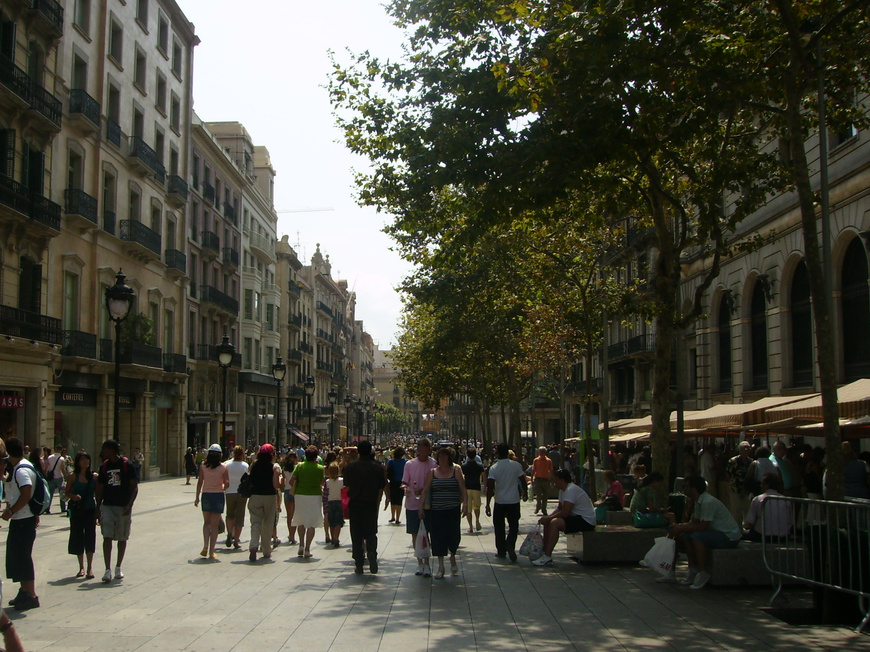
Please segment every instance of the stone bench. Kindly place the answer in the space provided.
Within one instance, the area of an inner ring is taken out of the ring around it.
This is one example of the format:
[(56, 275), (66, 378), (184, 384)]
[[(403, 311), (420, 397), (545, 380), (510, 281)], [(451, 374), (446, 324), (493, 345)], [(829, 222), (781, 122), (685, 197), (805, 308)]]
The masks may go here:
[(649, 528), (641, 529), (623, 525), (596, 526), (595, 530), (566, 535), (568, 555), (580, 562), (637, 562), (642, 559), (652, 546), (656, 538), (667, 535), (665, 528)]
[(609, 511), (607, 514), (607, 518), (606, 525), (611, 526), (629, 526), (633, 525), (633, 518), (631, 512), (628, 510), (622, 510), (620, 511)]
[[(736, 549), (711, 549), (708, 570), (711, 575), (710, 584), (716, 586), (771, 586), (772, 576), (765, 566), (761, 543), (746, 541), (741, 541)], [(801, 567), (804, 550), (801, 546), (796, 548), (792, 543), (788, 551), (791, 563)], [(797, 581), (784, 578), (783, 585), (798, 584)], [(768, 550), (778, 550), (777, 546), (769, 546)], [(768, 558), (775, 559), (776, 551)]]

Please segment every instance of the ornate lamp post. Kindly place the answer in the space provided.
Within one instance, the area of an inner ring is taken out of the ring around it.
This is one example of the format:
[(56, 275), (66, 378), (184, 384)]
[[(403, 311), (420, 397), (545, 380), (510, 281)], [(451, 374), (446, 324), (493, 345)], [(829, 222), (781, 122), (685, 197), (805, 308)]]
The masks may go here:
[(350, 436), (350, 417), (351, 411), (353, 404), (353, 400), (349, 394), (344, 398), (344, 405), (346, 413), (346, 441)]
[(276, 382), (276, 395), (275, 418), (276, 429), (275, 434), (275, 441), (276, 445), (280, 444), (279, 439), (279, 418), (278, 418), (280, 410), (280, 393), (286, 373), (286, 366), (281, 356), (279, 354), (271, 369), (273, 377)]
[(330, 446), (333, 447), (334, 445), (334, 418), (335, 406), (337, 402), (338, 393), (333, 386), (328, 394), (329, 403), (331, 407), (330, 420)]
[(307, 400), (307, 405), (309, 420), (309, 437), (313, 437), (312, 424), (312, 410), (311, 405), (312, 399), (316, 386), (314, 378), (309, 375), (304, 384), (304, 389)]
[(232, 363), (235, 352), (235, 347), (229, 340), (228, 336), (224, 335), (221, 344), (217, 346), (218, 364), (222, 371), (222, 416), (220, 438), (220, 444), (225, 451), (227, 446), (226, 439), (226, 432), (227, 390), (227, 380), (228, 368)]
[(356, 405), (357, 415), (358, 437), (358, 441), (362, 439), (363, 433), (363, 425), (362, 421), (363, 409), (364, 404), (362, 398), (358, 398)]
[(115, 324), (115, 352), (114, 387), (115, 391), (114, 404), (113, 439), (119, 441), (120, 388), (121, 323), (126, 320), (132, 307), (135, 295), (134, 290), (125, 284), (125, 276), (120, 268), (114, 285), (105, 289), (105, 305), (110, 318)]

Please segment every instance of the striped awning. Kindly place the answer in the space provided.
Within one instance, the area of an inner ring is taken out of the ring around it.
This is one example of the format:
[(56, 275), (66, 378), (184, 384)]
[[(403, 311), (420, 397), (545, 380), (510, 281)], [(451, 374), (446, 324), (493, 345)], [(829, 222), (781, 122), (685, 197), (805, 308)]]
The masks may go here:
[[(870, 415), (870, 379), (864, 378), (838, 388), (839, 417), (849, 419), (857, 419), (864, 416)], [(820, 421), (823, 419), (821, 395), (818, 394), (804, 400), (766, 410), (766, 418), (772, 421), (792, 417), (809, 417)]]
[(289, 428), (290, 432), (301, 440), (304, 441), (309, 441), (310, 437), (303, 432), (295, 428)]
[(781, 396), (766, 397), (751, 403), (741, 404), (719, 404), (702, 411), (696, 412), (685, 418), (685, 428), (697, 430), (702, 429), (729, 428), (737, 428), (765, 421), (764, 415), (769, 414), (772, 407), (796, 402), (810, 398), (815, 395)]

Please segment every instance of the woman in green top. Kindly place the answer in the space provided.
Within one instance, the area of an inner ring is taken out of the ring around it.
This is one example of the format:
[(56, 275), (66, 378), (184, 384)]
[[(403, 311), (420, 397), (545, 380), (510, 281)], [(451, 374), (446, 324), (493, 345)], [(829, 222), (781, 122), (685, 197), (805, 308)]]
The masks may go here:
[(298, 556), (308, 558), (312, 556), (310, 549), (315, 533), (315, 529), (323, 522), (322, 505), (322, 485), (324, 478), (324, 467), (317, 462), (318, 454), (317, 448), (312, 445), (305, 450), (305, 461), (297, 464), (293, 470), (290, 481), (291, 490), (294, 496), (295, 508), (293, 523), (297, 528), (299, 543)]
[[(77, 578), (85, 577), (89, 579), (93, 579), (92, 562), (96, 544), (96, 528), (95, 477), (92, 471), (90, 454), (81, 450), (75, 456), (73, 470), (66, 479), (66, 488), (65, 497), (68, 503), (70, 519), (70, 529), (68, 547), (69, 554), (77, 556), (79, 565)], [(87, 558), (87, 573), (84, 567), (85, 554)]]
[(630, 510), (632, 514), (634, 526), (639, 528), (660, 527), (673, 524), (676, 520), (674, 514), (668, 511), (668, 507), (660, 507), (657, 503), (656, 496), (664, 480), (660, 473), (653, 472), (642, 479), (639, 487), (635, 490), (630, 503)]

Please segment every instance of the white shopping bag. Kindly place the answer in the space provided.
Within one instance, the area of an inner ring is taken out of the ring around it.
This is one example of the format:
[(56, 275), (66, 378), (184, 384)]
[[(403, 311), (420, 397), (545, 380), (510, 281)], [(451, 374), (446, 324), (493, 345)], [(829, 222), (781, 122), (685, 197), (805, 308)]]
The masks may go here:
[(427, 530), (423, 521), (421, 520), (416, 540), (415, 549), (415, 557), (418, 559), (430, 558), (430, 548)]
[(676, 545), (675, 540), (667, 537), (660, 537), (655, 539), (654, 545), (645, 555), (644, 560), (649, 568), (653, 570), (662, 576), (667, 576), (673, 572), (673, 565)]
[(536, 526), (534, 530), (528, 534), (520, 548), (519, 555), (528, 556), (531, 561), (534, 561), (540, 558), (543, 554), (543, 536), (540, 530), (540, 526)]

